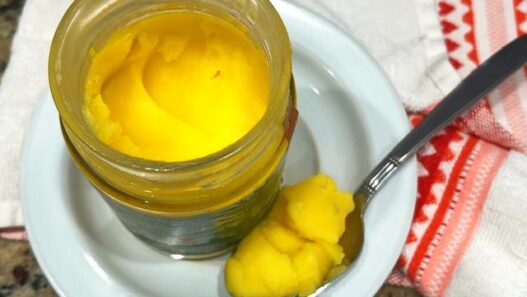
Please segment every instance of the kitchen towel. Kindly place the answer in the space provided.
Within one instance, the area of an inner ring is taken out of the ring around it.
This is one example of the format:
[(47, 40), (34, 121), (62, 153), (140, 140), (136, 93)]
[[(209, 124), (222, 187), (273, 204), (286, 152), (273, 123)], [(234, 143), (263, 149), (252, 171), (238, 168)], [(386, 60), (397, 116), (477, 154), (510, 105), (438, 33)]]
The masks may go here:
[[(526, 72), (521, 70), (479, 105), (435, 137), (418, 153), (419, 177), (417, 204), (412, 227), (395, 270), (388, 281), (414, 286), (425, 296), (527, 296), (527, 221), (523, 215), (527, 210), (527, 140), (527, 87)], [(367, 0), (294, 0), (331, 20), (363, 43), (389, 76), (410, 116), (415, 126), (439, 100), (468, 73), (507, 42), (527, 30), (527, 1), (519, 0)], [(23, 225), (19, 207), (18, 180), (21, 149), (33, 106), (47, 89), (47, 57), (53, 32), (69, 2), (65, 0), (27, 0), (13, 45), (11, 59), (0, 88), (0, 226)]]

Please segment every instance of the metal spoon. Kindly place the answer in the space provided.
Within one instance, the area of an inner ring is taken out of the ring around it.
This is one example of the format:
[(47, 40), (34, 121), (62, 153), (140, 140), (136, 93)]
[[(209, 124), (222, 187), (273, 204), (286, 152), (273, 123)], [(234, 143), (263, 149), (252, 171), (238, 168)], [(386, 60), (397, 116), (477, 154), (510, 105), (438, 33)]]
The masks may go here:
[[(453, 121), (456, 117), (473, 105), (479, 100), (527, 62), (527, 35), (518, 38), (508, 44), (488, 59), (469, 75), (437, 105), (421, 123), (404, 137), (373, 170), (366, 178), (355, 193), (354, 197), (356, 208), (346, 219), (346, 229), (339, 242), (343, 248), (345, 254), (344, 267), (340, 275), (349, 270), (361, 251), (364, 240), (364, 230), (363, 217), (368, 204), (372, 198), (386, 182), (401, 166), (406, 161), (427, 141), (437, 132)], [(319, 296), (332, 282), (338, 281), (338, 277), (333, 279), (321, 287), (308, 297)]]

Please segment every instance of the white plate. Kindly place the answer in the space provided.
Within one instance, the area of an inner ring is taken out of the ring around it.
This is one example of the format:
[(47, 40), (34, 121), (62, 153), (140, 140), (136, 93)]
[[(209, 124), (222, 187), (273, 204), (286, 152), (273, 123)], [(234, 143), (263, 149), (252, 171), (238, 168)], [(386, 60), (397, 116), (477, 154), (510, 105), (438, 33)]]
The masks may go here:
[[(63, 296), (85, 297), (102, 296), (173, 296), (194, 297), (228, 296), (223, 286), (222, 271), (225, 257), (206, 261), (176, 261), (152, 250), (134, 238), (120, 223), (72, 163), (61, 137), (57, 114), (49, 94), (36, 110), (23, 153), (21, 187), (24, 216), (32, 247), (41, 266), (55, 289)], [(294, 71), (297, 83), (300, 118), (286, 165), (285, 182), (294, 182), (320, 170), (333, 176), (342, 188), (352, 190), (373, 166), (409, 129), (407, 118), (397, 96), (382, 71), (356, 42), (333, 25), (316, 15), (288, 3), (275, 1), (276, 6), (286, 23), (294, 48)], [(374, 200), (368, 210), (366, 218), (366, 236), (364, 249), (354, 268), (344, 279), (329, 290), (324, 296), (372, 296), (383, 283), (401, 251), (411, 221), (416, 191), (416, 164), (413, 159), (385, 188)]]

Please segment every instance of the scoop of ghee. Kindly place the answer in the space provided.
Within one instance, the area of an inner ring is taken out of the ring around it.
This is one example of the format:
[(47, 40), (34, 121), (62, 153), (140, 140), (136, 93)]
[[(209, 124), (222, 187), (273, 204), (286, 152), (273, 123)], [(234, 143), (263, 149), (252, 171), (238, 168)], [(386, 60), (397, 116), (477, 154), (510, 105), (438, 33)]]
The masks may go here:
[(216, 17), (190, 12), (172, 12), (147, 17), (122, 29), (111, 36), (99, 50), (92, 49), (90, 66), (86, 78), (84, 108), (85, 117), (98, 138), (111, 147), (123, 153), (144, 159), (170, 162), (192, 160), (221, 150), (244, 136), (262, 117), (266, 110), (269, 93), (269, 71), (266, 56), (262, 48), (250, 39), (246, 33), (247, 29), (240, 24), (231, 23)]
[(235, 253), (227, 261), (225, 271), (226, 286), (230, 293), (237, 297), (273, 297), (306, 296), (314, 292), (334, 270), (339, 268), (344, 256), (342, 248), (337, 242), (344, 231), (346, 216), (355, 208), (351, 193), (339, 192), (334, 181), (326, 175), (319, 174), (293, 186), (287, 186), (282, 189), (269, 216), (240, 243)]

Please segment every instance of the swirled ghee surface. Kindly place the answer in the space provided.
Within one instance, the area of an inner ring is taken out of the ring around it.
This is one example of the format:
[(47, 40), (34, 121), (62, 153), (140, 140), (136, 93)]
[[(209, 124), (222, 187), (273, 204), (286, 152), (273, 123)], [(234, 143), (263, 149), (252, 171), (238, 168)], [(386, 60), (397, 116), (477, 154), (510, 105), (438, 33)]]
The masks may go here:
[(262, 117), (266, 111), (269, 94), (269, 69), (264, 51), (244, 31), (242, 25), (236, 25), (216, 17), (190, 12), (172, 12), (147, 17), (122, 29), (111, 36), (100, 49), (92, 49), (91, 63), (86, 77), (84, 111), (86, 119), (99, 139), (111, 147), (125, 154), (149, 160), (172, 162), (192, 160), (219, 151), (243, 137)]

